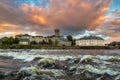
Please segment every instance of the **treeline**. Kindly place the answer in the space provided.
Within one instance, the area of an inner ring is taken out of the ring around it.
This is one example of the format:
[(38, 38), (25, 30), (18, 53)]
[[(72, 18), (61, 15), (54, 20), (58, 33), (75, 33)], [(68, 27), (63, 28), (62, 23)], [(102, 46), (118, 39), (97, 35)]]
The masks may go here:
[(11, 37), (4, 37), (6, 38), (2, 38), (1, 41), (1, 45), (10, 45), (19, 44), (19, 39)]

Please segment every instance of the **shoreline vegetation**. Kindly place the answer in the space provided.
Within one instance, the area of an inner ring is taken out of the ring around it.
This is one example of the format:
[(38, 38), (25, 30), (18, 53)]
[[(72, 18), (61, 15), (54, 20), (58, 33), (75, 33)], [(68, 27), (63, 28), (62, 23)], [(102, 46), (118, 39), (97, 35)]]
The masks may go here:
[(38, 45), (0, 45), (0, 49), (120, 49), (120, 46), (52, 46)]
[(60, 46), (52, 44), (54, 42), (48, 41), (50, 42), (46, 43), (44, 41), (38, 44), (34, 41), (27, 45), (20, 45), (19, 42), (20, 42), (18, 38), (8, 37), (2, 38), (0, 41), (0, 49), (120, 49), (119, 41), (117, 44), (117, 42), (113, 42), (105, 46), (76, 46), (75, 44), (75, 40), (72, 39), (72, 36), (68, 36), (68, 40), (72, 42), (71, 46), (67, 46), (63, 45)]

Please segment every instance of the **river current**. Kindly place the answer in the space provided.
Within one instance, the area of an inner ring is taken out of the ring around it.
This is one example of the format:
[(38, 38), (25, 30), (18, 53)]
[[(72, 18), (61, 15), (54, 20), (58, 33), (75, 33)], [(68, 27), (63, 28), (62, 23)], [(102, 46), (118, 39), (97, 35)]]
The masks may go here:
[(1, 49), (0, 52), (0, 80), (120, 80), (120, 50), (43, 50), (45, 49), (40, 50), (34, 49), (35, 50), (11, 49), (4, 49), (6, 50)]

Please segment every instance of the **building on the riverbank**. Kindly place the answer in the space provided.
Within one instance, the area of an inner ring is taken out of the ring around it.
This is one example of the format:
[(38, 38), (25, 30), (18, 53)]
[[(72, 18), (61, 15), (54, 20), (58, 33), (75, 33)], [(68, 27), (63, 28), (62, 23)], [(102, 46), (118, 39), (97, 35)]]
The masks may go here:
[(33, 42), (34, 41), (38, 44), (44, 40), (44, 37), (42, 36), (32, 36), (29, 38), (30, 42)]
[(105, 42), (103, 38), (96, 36), (87, 36), (83, 37), (79, 39), (76, 40), (76, 45), (79, 46), (105, 46)]
[(71, 46), (72, 44), (72, 42), (67, 40), (68, 39), (60, 38), (58, 42), (58, 46)]
[(30, 39), (31, 37), (31, 35), (25, 34), (22, 34), (14, 36), (19, 39)]
[[(60, 35), (60, 30), (59, 29), (55, 29), (55, 34), (54, 32), (55, 35), (45, 37), (41, 36), (33, 36), (26, 34), (20, 35), (16, 35), (16, 39), (17, 37), (20, 41), (20, 45), (23, 44), (24, 46), (24, 42), (25, 43), (29, 45), (32, 41), (33, 42), (37, 44), (46, 44), (47, 45), (48, 44), (58, 46), (63, 46), (61, 45), (67, 46), (71, 46), (71, 42), (64, 38), (62, 38), (64, 37)], [(26, 41), (29, 40), (29, 42)], [(23, 39), (24, 39), (24, 40), (23, 41)]]
[(29, 45), (30, 44), (30, 40), (28, 39), (20, 39), (19, 44), (20, 45)]

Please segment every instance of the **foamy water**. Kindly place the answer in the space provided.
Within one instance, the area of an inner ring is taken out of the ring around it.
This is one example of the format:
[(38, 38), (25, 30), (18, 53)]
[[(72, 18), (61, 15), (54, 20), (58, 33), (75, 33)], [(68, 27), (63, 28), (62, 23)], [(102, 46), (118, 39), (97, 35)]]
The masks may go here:
[(37, 64), (34, 64), (29, 67), (24, 67), (24, 66), (19, 70), (15, 76), (16, 76), (17, 80), (55, 80), (59, 79), (66, 80), (120, 80), (120, 50), (0, 50), (0, 56), (8, 57), (12, 57), (15, 60), (21, 60), (24, 62), (33, 62)]

